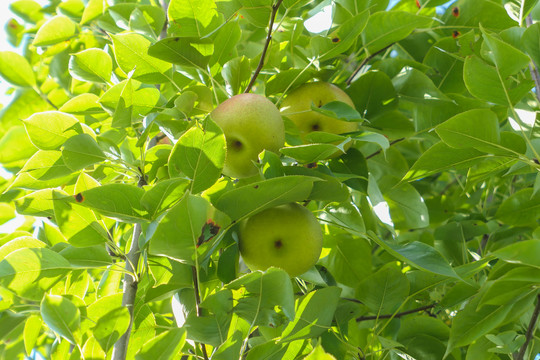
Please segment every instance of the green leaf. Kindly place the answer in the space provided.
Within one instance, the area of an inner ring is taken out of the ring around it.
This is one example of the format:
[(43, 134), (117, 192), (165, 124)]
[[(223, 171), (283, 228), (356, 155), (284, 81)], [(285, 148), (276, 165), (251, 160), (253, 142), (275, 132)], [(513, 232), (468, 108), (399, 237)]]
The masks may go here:
[[(148, 290), (145, 296), (145, 302), (154, 301), (158, 301), (162, 299), (170, 299), (170, 297), (180, 289), (192, 287), (193, 275), (191, 266), (165, 257), (150, 256), (148, 260), (150, 274), (154, 280), (152, 288)], [(220, 256), (221, 261), (222, 256)]]
[(365, 131), (360, 134), (356, 135), (353, 136), (354, 140), (361, 142), (365, 142), (372, 143), (377, 145), (385, 152), (390, 146), (390, 144), (387, 137), (378, 133), (368, 132), (369, 131)]
[(400, 11), (384, 12), (375, 12), (370, 16), (367, 24), (362, 34), (363, 45), (367, 50), (370, 55), (407, 37), (416, 29), (429, 27), (433, 21), (431, 18), (420, 16), (405, 12)]
[(163, 28), (166, 18), (164, 10), (160, 6), (146, 5), (141, 5), (130, 14), (129, 27), (134, 31), (142, 33), (155, 39), (159, 36)]
[(398, 187), (395, 187), (384, 194), (386, 200), (389, 206), (390, 213), (395, 229), (402, 229), (421, 228), (429, 226), (429, 213), (422, 197), (412, 185), (408, 184), (403, 184)]
[(43, 99), (37, 92), (32, 89), (25, 88), (21, 88), (16, 90), (11, 96), (11, 101), (0, 110), (0, 120), (2, 123), (2, 133), (6, 129), (11, 126), (21, 125), (20, 120), (28, 118), (35, 113), (52, 109), (52, 106)]
[(57, 111), (48, 111), (35, 113), (23, 122), (29, 137), (33, 144), (38, 148), (42, 150), (56, 150), (71, 137), (77, 134), (82, 133), (82, 129), (77, 119), (71, 115)]
[(308, 354), (309, 355), (304, 358), (304, 360), (335, 360), (335, 357), (325, 351), (323, 347), (319, 344), (314, 348), (314, 350)]
[(380, 113), (390, 110), (397, 109), (398, 101), (397, 95), (391, 80), (388, 75), (381, 71), (374, 71), (372, 70), (367, 72), (360, 77), (349, 86), (346, 91), (353, 101), (356, 109), (361, 116), (369, 119)]
[(538, 67), (540, 64), (540, 23), (536, 23), (531, 25), (527, 28), (523, 34), (521, 39), (524, 50), (526, 50), (528, 54)]
[(32, 44), (37, 47), (44, 46), (54, 45), (71, 38), (76, 34), (77, 30), (76, 24), (68, 17), (63, 15), (56, 15), (42, 25), (37, 32)]
[(372, 261), (371, 250), (371, 245), (365, 240), (359, 237), (342, 236), (334, 235), (332, 241), (329, 254), (318, 262), (322, 265), (325, 266), (332, 275), (338, 282), (350, 287), (355, 287), (361, 281), (371, 274)]
[(356, 175), (356, 177), (343, 181), (343, 183), (350, 187), (363, 193), (367, 193), (368, 181), (368, 173), (367, 164), (364, 155), (358, 150), (354, 148), (349, 148), (347, 153), (337, 159), (332, 160), (329, 164), (329, 168), (336, 174), (347, 174)]
[(173, 66), (170, 63), (160, 60), (152, 56), (148, 53), (151, 42), (143, 36), (135, 33), (124, 33), (126, 34), (111, 35), (116, 61), (121, 69), (127, 74), (133, 71), (132, 78), (138, 80), (149, 83), (161, 83), (168, 80), (166, 74), (168, 74)]
[(327, 103), (320, 107), (312, 103), (311, 106), (311, 110), (322, 114), (330, 117), (336, 119), (349, 122), (361, 122), (362, 118), (360, 114), (351, 106), (343, 102), (339, 101), (332, 101)]
[(71, 270), (71, 266), (66, 259), (54, 251), (44, 248), (24, 248), (15, 251), (7, 255), (0, 263), (0, 284), (4, 287), (16, 293), (21, 297), (33, 300), (40, 300), (45, 292), (64, 278), (67, 273)]
[(540, 193), (533, 194), (533, 188), (527, 188), (518, 191), (503, 201), (497, 210), (495, 217), (506, 224), (517, 226), (528, 225), (534, 225), (540, 216)]
[(287, 318), (292, 320), (295, 316), (293, 287), (289, 276), (284, 270), (276, 268), (270, 268), (264, 272), (256, 271), (240, 277), (225, 286), (226, 288), (236, 290), (243, 288), (250, 295), (241, 297), (234, 309), (239, 316), (244, 318), (250, 323), (263, 325), (267, 326), (274, 321), (275, 311), (275, 307), (279, 306)]
[(106, 157), (94, 138), (87, 134), (80, 134), (70, 138), (66, 141), (62, 150), (62, 157), (67, 167), (74, 171), (80, 170), (99, 162), (106, 160)]
[(106, 4), (101, 0), (89, 0), (85, 7), (81, 20), (80, 24), (85, 25), (103, 14)]
[[(153, 339), (152, 339), (146, 343), (141, 350), (141, 352), (136, 355), (135, 360), (171, 360), (175, 358), (181, 350), (185, 343), (186, 333), (185, 329), (177, 328), (162, 333)], [(159, 357), (155, 357), (159, 354)]]
[(460, 310), (453, 319), (446, 354), (448, 354), (457, 347), (464, 346), (470, 344), (482, 336), (489, 333), (499, 326), (504, 320), (513, 305), (512, 303), (500, 306), (486, 305), (478, 308), (480, 296), (476, 296), (472, 301), (468, 302), (464, 309)]
[(347, 202), (348, 203), (331, 203), (326, 206), (323, 213), (319, 217), (327, 223), (344, 229), (356, 236), (363, 236), (366, 230), (364, 224), (360, 211), (355, 204)]
[(26, 320), (23, 334), (24, 342), (25, 349), (28, 356), (30, 356), (37, 342), (40, 333), (42, 328), (42, 320), (40, 316), (36, 315), (31, 315)]
[(62, 105), (59, 109), (59, 111), (70, 114), (75, 115), (85, 115), (104, 114), (105, 112), (103, 108), (99, 104), (99, 98), (97, 95), (90, 93), (85, 93), (72, 98)]
[(72, 202), (76, 201), (81, 205), (87, 207), (96, 211), (107, 217), (115, 218), (121, 221), (132, 222), (146, 221), (147, 213), (140, 203), (141, 199), (144, 194), (144, 190), (136, 186), (120, 183), (118, 184), (108, 184), (90, 189), (77, 194), (71, 199)]
[(82, 248), (72, 246), (68, 246), (58, 253), (69, 261), (73, 267), (94, 268), (98, 268), (100, 267), (105, 268), (113, 264), (112, 258), (111, 257), (103, 245), (99, 245), (95, 246), (89, 246)]
[(310, 69), (300, 69), (290, 68), (292, 69), (281, 70), (276, 74), (271, 76), (267, 82), (265, 88), (265, 93), (267, 96), (279, 93), (284, 93), (287, 89), (292, 89), (300, 85), (305, 83), (313, 78), (313, 71)]
[(349, 49), (355, 42), (364, 29), (368, 21), (369, 15), (369, 11), (364, 11), (352, 17), (339, 26), (335, 31), (328, 35), (333, 45), (329, 50), (321, 54), (317, 54), (322, 61), (333, 58)]
[(297, 300), (295, 319), (289, 323), (282, 333), (282, 341), (289, 341), (306, 338), (316, 337), (327, 331), (330, 328), (337, 306), (341, 292), (341, 289), (337, 287), (327, 287), (309, 293)]
[(35, 24), (43, 18), (42, 7), (38, 2), (31, 0), (18, 0), (12, 1), (9, 5), (9, 9), (18, 16), (25, 21), (31, 23)]
[(481, 151), (485, 149), (488, 151), (499, 146), (500, 139), (498, 119), (495, 113), (487, 109), (474, 109), (459, 114), (453, 117), (436, 127), (435, 130), (444, 142), (451, 147), (459, 149), (470, 148), (475, 148)]
[(149, 47), (148, 54), (155, 58), (176, 64), (191, 67), (196, 67), (205, 69), (214, 51), (214, 45), (210, 39), (204, 39), (188, 37), (170, 37), (161, 40)]
[(214, 51), (209, 61), (211, 65), (216, 64), (224, 65), (227, 62), (233, 58), (237, 57), (238, 54), (235, 46), (241, 38), (241, 30), (238, 21), (229, 21), (219, 29), (215, 38), (214, 39)]
[(174, 178), (161, 181), (156, 184), (151, 188), (146, 190), (145, 194), (142, 196), (141, 201), (142, 206), (148, 211), (150, 219), (154, 219), (159, 213), (163, 211), (183, 197), (183, 195), (190, 184), (189, 180), (180, 178)]
[(407, 263), (416, 268), (436, 274), (443, 275), (449, 277), (460, 279), (460, 278), (449, 264), (448, 260), (443, 257), (440, 252), (428, 245), (418, 241), (414, 241), (408, 244), (403, 245), (399, 244), (390, 244), (371, 234), (370, 238), (396, 258)]
[(198, 193), (210, 187), (218, 180), (221, 175), (225, 161), (226, 145), (225, 137), (220, 127), (213, 121), (209, 117), (204, 121), (203, 128), (196, 125), (183, 134), (175, 145), (170, 155), (168, 165), (169, 169), (169, 173), (171, 177), (177, 176), (183, 173), (192, 180), (191, 189), (191, 193)]
[(504, 78), (495, 67), (487, 64), (478, 57), (474, 55), (466, 58), (463, 73), (465, 84), (470, 93), (477, 98), (505, 106), (513, 105), (523, 97), (530, 90), (533, 85), (530, 81), (524, 80), (519, 83), (513, 82), (511, 78)]
[(127, 307), (115, 307), (99, 318), (92, 329), (93, 336), (97, 340), (101, 347), (105, 352), (109, 351), (124, 333), (128, 330), (130, 321), (130, 314)]
[(498, 71), (501, 75), (504, 78), (517, 73), (526, 67), (529, 63), (530, 59), (526, 54), (509, 44), (503, 41), (487, 31), (480, 25), (480, 28), (483, 34), (484, 42), (483, 44), (489, 49), (484, 57), (494, 63)]
[(248, 23), (256, 27), (265, 28), (268, 24), (268, 20), (270, 16), (271, 12), (271, 7), (273, 4), (273, 0), (239, 0), (238, 2), (243, 6), (240, 10), (240, 14), (248, 21)]
[(45, 295), (40, 305), (40, 310), (43, 320), (49, 328), (67, 340), (74, 345), (78, 345), (81, 340), (81, 335), (79, 331), (80, 323), (80, 312), (76, 305), (65, 297), (56, 295)]
[(231, 88), (233, 94), (239, 94), (246, 87), (251, 76), (251, 67), (250, 60), (244, 56), (240, 57), (237, 57), (230, 60), (224, 64), (221, 74), (226, 82)]
[(320, 165), (315, 168), (309, 168), (301, 166), (284, 166), (283, 170), (286, 176), (296, 175), (300, 175), (314, 180), (312, 189), (307, 199), (307, 200), (344, 202), (349, 199), (350, 193), (346, 185), (342, 183), (336, 176), (332, 175), (329, 169), (325, 165)]
[(357, 285), (355, 295), (360, 301), (376, 314), (391, 314), (400, 308), (402, 304), (406, 301), (409, 294), (409, 282), (406, 276), (395, 266), (386, 266), (375, 273), (365, 278)]
[(30, 236), (19, 236), (3, 244), (0, 248), (0, 259), (4, 259), (8, 254), (16, 250), (26, 248), (41, 248), (46, 247), (46, 244), (43, 242)]
[(309, 195), (312, 189), (314, 181), (319, 181), (315, 178), (306, 176), (293, 176), (280, 177), (254, 183), (234, 189), (225, 193), (214, 202), (215, 207), (228, 215), (233, 220), (238, 220), (252, 215), (265, 209), (292, 202), (305, 200)]
[(178, 34), (184, 37), (204, 37), (212, 32), (220, 26), (223, 22), (223, 18), (217, 11), (215, 0), (172, 0), (169, 5), (168, 10), (168, 19), (171, 25), (170, 31)]
[(456, 55), (460, 51), (459, 43), (454, 39), (450, 37), (446, 37), (439, 40), (432, 46), (426, 55), (423, 62), (424, 64), (432, 67), (437, 73), (437, 77), (432, 77), (434, 84), (438, 86), (443, 93), (461, 93), (465, 88), (463, 80), (463, 65), (464, 61), (461, 57)]
[(16, 200), (16, 209), (19, 214), (32, 216), (53, 217), (54, 215), (54, 211), (53, 196), (52, 189), (46, 189), (33, 192), (20, 198)]
[(7, 164), (21, 160), (25, 160), (32, 156), (37, 150), (35, 146), (31, 143), (24, 126), (13, 126), (0, 138), (0, 164)]
[(100, 49), (95, 48), (91, 49), (87, 49), (72, 55), (69, 62), (69, 72), (71, 76), (82, 81), (89, 81), (99, 83), (109, 83), (112, 72), (112, 60), (108, 53)]
[(36, 80), (35, 75), (31, 66), (26, 58), (12, 51), (0, 51), (0, 76), (12, 85), (24, 87), (36, 87)]
[(540, 240), (523, 240), (515, 243), (504, 247), (492, 253), (492, 254), (501, 259), (507, 262), (532, 266), (540, 268), (540, 260), (537, 255), (540, 250)]
[(521, 25), (523, 25), (525, 17), (530, 13), (537, 3), (538, 0), (509, 0), (504, 2), (504, 6), (508, 14), (512, 19), (516, 21)]
[(21, 173), (25, 173), (38, 180), (50, 180), (64, 177), (72, 173), (72, 170), (66, 166), (62, 158), (62, 154), (60, 151), (50, 150), (39, 150), (26, 162), (25, 166), (21, 169)]
[(122, 301), (123, 293), (115, 293), (111, 295), (102, 296), (95, 301), (88, 305), (87, 310), (87, 318), (82, 318), (81, 329), (83, 333), (95, 326), (100, 319), (107, 316), (108, 312), (115, 311), (115, 313), (119, 313), (118, 309), (122, 309)]
[(453, 7), (448, 7), (446, 19), (446, 26), (455, 27), (462, 26), (466, 28), (471, 27), (477, 28), (481, 23), (483, 27), (490, 29), (499, 30), (506, 29), (510, 27), (518, 25), (514, 20), (509, 17), (507, 12), (501, 2), (493, 2), (489, 0), (479, 0), (472, 2), (466, 1), (460, 2), (459, 7), (460, 16), (450, 16)]
[(204, 198), (187, 193), (183, 198), (155, 223), (155, 229), (150, 230), (148, 236), (150, 242), (149, 249), (149, 253), (155, 255), (164, 256), (189, 264), (195, 264), (196, 249), (203, 234), (204, 227), (207, 222), (212, 219), (213, 213), (213, 209), (209, 202)]
[(317, 143), (292, 146), (288, 146), (281, 149), (279, 151), (285, 155), (293, 158), (304, 164), (315, 163), (319, 161), (333, 157), (337, 154), (340, 155), (346, 153), (345, 146), (350, 142), (350, 138), (343, 138), (341, 142), (336, 145), (328, 143)]
[(413, 181), (419, 179), (444, 171), (452, 169), (453, 170), (466, 169), (488, 157), (486, 154), (474, 149), (458, 149), (452, 148), (443, 142), (439, 142), (427, 149), (416, 161), (401, 181)]

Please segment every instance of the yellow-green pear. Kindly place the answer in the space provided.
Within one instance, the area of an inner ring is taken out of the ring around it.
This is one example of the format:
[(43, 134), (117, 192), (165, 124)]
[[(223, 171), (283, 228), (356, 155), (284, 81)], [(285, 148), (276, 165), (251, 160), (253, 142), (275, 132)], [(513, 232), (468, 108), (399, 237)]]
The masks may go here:
[(265, 149), (277, 153), (284, 144), (284, 124), (280, 113), (276, 106), (269, 100), (261, 95), (246, 93), (233, 96), (219, 105), (211, 112), (210, 116), (223, 130), (227, 144), (227, 152), (223, 174), (231, 177), (240, 178), (252, 176), (258, 172), (254, 162), (258, 161), (258, 154)]
[(265, 270), (271, 266), (281, 268), (294, 277), (302, 274), (311, 268), (318, 260), (322, 250), (323, 236), (320, 225), (311, 211), (296, 203), (289, 203), (264, 210), (252, 216), (240, 224), (239, 237), (239, 247), (243, 260), (251, 270)]
[(335, 134), (339, 134), (356, 131), (358, 123), (342, 121), (311, 110), (312, 103), (319, 108), (332, 101), (340, 101), (345, 103), (354, 108), (354, 104), (350, 97), (342, 90), (338, 87), (332, 84), (325, 82), (313, 82), (304, 84), (295, 89), (287, 95), (282, 103), (281, 108), (282, 115), (286, 116), (295, 123), (301, 134), (303, 136), (312, 131), (321, 131)]

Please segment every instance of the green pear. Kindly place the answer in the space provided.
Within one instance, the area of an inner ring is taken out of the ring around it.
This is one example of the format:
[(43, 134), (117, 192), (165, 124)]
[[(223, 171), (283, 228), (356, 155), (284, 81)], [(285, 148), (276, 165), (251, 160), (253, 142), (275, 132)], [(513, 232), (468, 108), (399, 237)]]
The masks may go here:
[(333, 101), (340, 101), (349, 105), (354, 108), (354, 104), (350, 97), (342, 90), (335, 85), (325, 82), (313, 82), (301, 85), (288, 94), (282, 103), (281, 108), (282, 115), (287, 116), (290, 120), (294, 122), (303, 137), (310, 132), (315, 131), (321, 131), (335, 134), (339, 134), (356, 131), (358, 123), (342, 121), (311, 110), (312, 104), (319, 107)]
[(258, 161), (258, 154), (265, 149), (277, 153), (284, 144), (284, 124), (280, 113), (276, 106), (269, 100), (261, 95), (246, 93), (233, 96), (220, 104), (211, 112), (210, 116), (223, 130), (227, 144), (227, 151), (223, 174), (236, 178), (250, 177), (257, 173), (257, 169), (254, 163)]
[(294, 277), (302, 274), (311, 268), (318, 260), (322, 250), (323, 236), (320, 225), (311, 211), (296, 203), (289, 203), (264, 210), (252, 216), (240, 224), (239, 237), (239, 249), (245, 263), (251, 270), (265, 270), (271, 266), (281, 268)]

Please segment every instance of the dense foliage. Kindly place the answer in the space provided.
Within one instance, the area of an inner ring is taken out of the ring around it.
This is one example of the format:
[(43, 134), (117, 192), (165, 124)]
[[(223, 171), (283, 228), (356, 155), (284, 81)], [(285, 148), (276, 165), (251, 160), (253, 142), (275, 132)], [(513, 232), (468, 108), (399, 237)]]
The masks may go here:
[[(538, 325), (540, 273), (540, 132), (536, 91), (540, 61), (540, 3), (536, 0), (403, 0), (398, 2), (361, 0), (51, 0), (44, 6), (32, 0), (15, 0), (10, 7), (15, 17), (6, 24), (5, 32), (17, 51), (0, 51), (0, 76), (12, 86), (11, 102), (0, 110), (0, 163), (12, 176), (0, 181), (0, 219), (2, 223), (24, 216), (24, 225), (0, 236), (0, 358), (13, 360), (37, 353), (48, 359), (399, 359), (436, 360), (533, 359), (540, 350)], [(225, 159), (225, 136), (208, 114), (228, 97), (247, 91), (263, 95), (279, 106), (290, 91), (309, 81), (324, 81), (338, 85), (352, 97), (355, 109), (338, 101), (312, 110), (359, 125), (359, 131), (342, 135), (314, 133), (304, 145), (293, 123), (284, 116), (287, 145), (278, 153), (261, 152), (257, 176), (237, 180), (221, 175)], [(316, 266), (295, 279), (280, 269), (250, 272), (239, 259), (237, 223), (266, 208), (297, 201), (316, 215), (324, 232), (323, 252)], [(304, 21), (323, 11), (332, 10), (330, 29), (310, 34)], [(386, 205), (391, 222), (382, 215)]]

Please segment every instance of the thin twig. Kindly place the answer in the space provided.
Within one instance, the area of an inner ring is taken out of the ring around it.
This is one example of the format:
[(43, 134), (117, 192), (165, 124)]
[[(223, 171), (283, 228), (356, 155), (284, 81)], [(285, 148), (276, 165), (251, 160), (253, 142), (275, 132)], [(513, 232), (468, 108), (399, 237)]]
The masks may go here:
[(533, 314), (526, 333), (526, 338), (525, 342), (520, 349), (520, 350), (515, 360), (523, 360), (528, 346), (534, 335), (535, 330), (537, 321), (540, 314), (540, 294), (538, 294), (537, 297), (537, 303), (533, 312)]
[(418, 312), (427, 310), (432, 308), (435, 307), (435, 304), (431, 304), (414, 309), (398, 313), (394, 315), (395, 314), (391, 314), (368, 316), (364, 316), (356, 318), (356, 322), (366, 321), (371, 320), (384, 319), (395, 318), (399, 318), (406, 315)]
[[(165, 19), (165, 20), (161, 33), (159, 37), (161, 39), (163, 39), (167, 37), (168, 21), (168, 16), (166, 16)], [(168, 13), (168, 1), (166, 0), (161, 0), (161, 5), (166, 15)]]
[[(380, 149), (371, 154), (367, 156), (366, 155), (366, 160), (371, 158), (381, 153), (382, 151), (382, 149)], [(404, 138), (400, 138), (398, 139), (394, 140), (388, 144), (390, 145), (390, 146), (402, 141), (406, 139)]]
[(380, 50), (379, 50), (372, 54), (365, 57), (362, 61), (357, 67), (346, 81), (346, 85), (350, 85), (352, 81), (361, 69), (374, 57), (382, 52), (387, 50), (390, 47), (394, 45), (393, 43), (389, 45)]
[[(536, 92), (535, 92), (537, 100), (540, 102), (540, 75), (538, 69), (534, 63), (534, 62), (530, 64), (529, 65), (530, 72), (535, 84)], [(532, 17), (533, 16), (529, 15), (526, 18), (526, 23), (527, 27), (531, 26), (533, 23)]]
[(256, 69), (251, 79), (244, 92), (245, 93), (250, 92), (259, 74), (263, 67), (265, 59), (266, 53), (272, 38), (272, 34), (273, 26), (279, 7), (283, 0), (279, 0), (272, 6), (272, 10), (269, 23), (269, 27), (267, 36), (266, 40), (261, 56), (260, 60)]
[[(200, 309), (200, 305), (201, 301), (200, 296), (199, 282), (198, 277), (197, 270), (196, 266), (192, 266), (192, 276), (194, 285), (195, 301), (195, 305), (197, 317), (201, 317), (202, 313)], [(208, 356), (205, 345), (202, 343), (200, 343), (204, 359), (208, 360)]]

